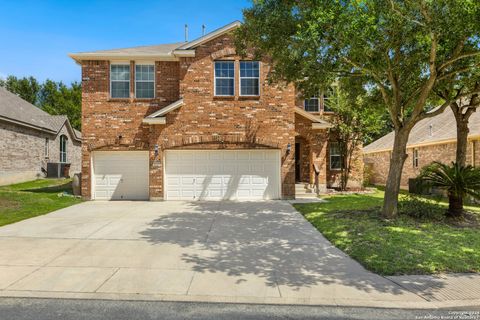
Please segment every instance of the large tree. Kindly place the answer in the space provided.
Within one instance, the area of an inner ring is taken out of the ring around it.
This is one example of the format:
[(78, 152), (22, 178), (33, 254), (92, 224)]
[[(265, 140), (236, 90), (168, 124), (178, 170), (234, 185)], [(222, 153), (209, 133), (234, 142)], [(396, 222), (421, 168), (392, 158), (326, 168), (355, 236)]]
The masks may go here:
[[(272, 80), (284, 80), (308, 87), (310, 83), (326, 85), (336, 77), (360, 77), (366, 87), (379, 92), (393, 124), (395, 135), (382, 212), (386, 218), (396, 217), (402, 170), (407, 157), (406, 148), (409, 135), (414, 125), (423, 119), (439, 115), (453, 100), (444, 100), (440, 106), (434, 109), (435, 89), (439, 82), (456, 81), (455, 74), (466, 71), (460, 69), (457, 62), (480, 55), (480, 2), (471, 0), (256, 0), (252, 7), (244, 10), (245, 22), (237, 34), (237, 48), (241, 52), (253, 47), (257, 55), (268, 55), (274, 63), (274, 70), (271, 75)], [(466, 68), (478, 68), (475, 63)], [(463, 98), (461, 93), (456, 99)]]
[(5, 80), (0, 79), (0, 86), (4, 87), (9, 91), (16, 94), (25, 100), (32, 104), (36, 104), (41, 87), (40, 83), (33, 77), (18, 78), (10, 74)]
[(69, 87), (61, 82), (55, 82), (51, 80), (46, 80), (42, 85), (39, 95), (39, 107), (50, 114), (55, 115), (67, 115), (73, 127), (80, 130), (81, 124), (81, 84), (74, 82)]

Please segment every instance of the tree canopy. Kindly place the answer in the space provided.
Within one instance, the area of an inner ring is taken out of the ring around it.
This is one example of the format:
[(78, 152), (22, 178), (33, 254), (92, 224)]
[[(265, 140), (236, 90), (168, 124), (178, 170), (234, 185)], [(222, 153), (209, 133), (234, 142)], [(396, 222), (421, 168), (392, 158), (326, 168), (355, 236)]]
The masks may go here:
[(312, 92), (316, 86), (326, 87), (335, 79), (349, 77), (360, 78), (365, 87), (377, 93), (390, 117), (395, 133), (395, 137), (383, 209), (383, 215), (390, 218), (396, 216), (402, 168), (407, 157), (406, 148), (409, 134), (414, 125), (423, 119), (439, 114), (455, 99), (463, 98), (464, 93), (451, 97), (445, 97), (439, 101), (436, 91), (440, 87), (456, 81), (459, 74), (476, 68), (480, 65), (480, 2), (474, 0), (259, 0), (244, 12), (245, 24), (237, 31), (237, 48), (242, 54), (252, 47), (255, 54), (268, 55), (274, 63), (273, 80), (284, 80), (295, 83), (306, 92)]

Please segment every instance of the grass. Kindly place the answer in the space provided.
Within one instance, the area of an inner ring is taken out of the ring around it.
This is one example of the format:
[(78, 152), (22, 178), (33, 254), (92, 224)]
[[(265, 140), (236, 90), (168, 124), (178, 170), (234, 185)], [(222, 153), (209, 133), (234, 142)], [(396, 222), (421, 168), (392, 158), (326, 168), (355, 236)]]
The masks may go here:
[[(407, 215), (400, 215), (397, 219), (388, 221), (380, 218), (379, 214), (383, 199), (384, 191), (378, 190), (372, 194), (360, 194), (332, 196), (324, 199), (328, 202), (322, 203), (298, 204), (294, 206), (326, 237), (335, 245), (370, 270), (383, 275), (416, 274), (431, 274), (449, 272), (480, 272), (480, 227), (459, 227), (451, 225), (447, 220), (439, 219), (420, 219), (411, 217)], [(465, 208), (480, 218), (480, 207), (470, 206)], [(434, 206), (448, 206), (444, 201)]]
[(33, 181), (0, 187), (0, 226), (9, 224), (48, 213), (56, 210), (82, 202), (80, 199), (69, 196), (59, 196), (59, 194), (67, 193), (71, 195), (72, 191), (71, 180), (61, 179), (41, 179)]

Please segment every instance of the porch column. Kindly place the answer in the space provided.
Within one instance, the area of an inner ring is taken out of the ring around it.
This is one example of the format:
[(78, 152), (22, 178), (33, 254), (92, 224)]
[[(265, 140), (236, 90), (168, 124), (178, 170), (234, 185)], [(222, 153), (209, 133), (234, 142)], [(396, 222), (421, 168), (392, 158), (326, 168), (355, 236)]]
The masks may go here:
[(313, 184), (315, 183), (315, 176), (316, 174), (315, 169), (318, 170), (318, 192), (326, 192), (327, 184), (327, 148), (328, 134), (326, 130), (322, 130), (315, 133), (312, 138), (310, 142), (310, 163), (312, 164), (310, 168), (310, 183)]

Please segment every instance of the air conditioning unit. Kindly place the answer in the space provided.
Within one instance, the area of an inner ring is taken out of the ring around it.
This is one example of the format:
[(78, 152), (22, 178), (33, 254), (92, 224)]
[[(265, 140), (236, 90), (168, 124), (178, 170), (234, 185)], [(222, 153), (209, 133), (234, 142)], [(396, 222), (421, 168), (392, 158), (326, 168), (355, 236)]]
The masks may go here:
[(50, 162), (48, 163), (47, 164), (47, 178), (58, 178), (69, 177), (69, 173), (70, 165), (69, 163), (60, 163)]

